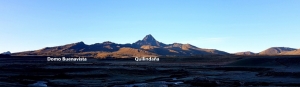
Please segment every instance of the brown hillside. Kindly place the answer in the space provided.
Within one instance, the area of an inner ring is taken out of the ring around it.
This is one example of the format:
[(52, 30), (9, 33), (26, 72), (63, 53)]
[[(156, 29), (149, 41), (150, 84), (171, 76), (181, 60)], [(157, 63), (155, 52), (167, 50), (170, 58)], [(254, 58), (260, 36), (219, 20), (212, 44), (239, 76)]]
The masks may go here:
[(259, 55), (278, 55), (283, 52), (292, 51), (297, 49), (286, 47), (272, 47), (270, 48), (269, 48), (259, 53)]

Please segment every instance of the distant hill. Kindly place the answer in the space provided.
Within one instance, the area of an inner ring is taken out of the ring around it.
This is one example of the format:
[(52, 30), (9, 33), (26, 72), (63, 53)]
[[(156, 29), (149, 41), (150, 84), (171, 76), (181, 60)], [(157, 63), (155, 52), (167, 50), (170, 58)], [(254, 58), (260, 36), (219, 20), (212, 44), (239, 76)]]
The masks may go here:
[(269, 48), (259, 53), (259, 55), (280, 55), (280, 54), (285, 52), (297, 50), (295, 48), (283, 47), (272, 47), (270, 48)]
[(9, 51), (1, 53), (3, 55), (11, 55), (11, 53), (12, 52)]
[(143, 56), (183, 56), (204, 55), (228, 55), (229, 53), (222, 51), (214, 49), (207, 49), (199, 48), (190, 44), (172, 43), (174, 44), (165, 44), (156, 40), (151, 34), (147, 35), (146, 35), (143, 39), (131, 44), (119, 44), (108, 41), (101, 43), (97, 43), (89, 45), (87, 45), (83, 42), (80, 42), (63, 45), (59, 46), (51, 47), (46, 47), (38, 50), (15, 53), (12, 55), (20, 55), (18, 56), (26, 55), (30, 55), (49, 56), (78, 56), (97, 57), (102, 58), (107, 57), (128, 58), (128, 57)]
[(233, 53), (236, 55), (255, 55), (257, 54), (249, 51), (245, 51), (247, 52), (241, 52)]

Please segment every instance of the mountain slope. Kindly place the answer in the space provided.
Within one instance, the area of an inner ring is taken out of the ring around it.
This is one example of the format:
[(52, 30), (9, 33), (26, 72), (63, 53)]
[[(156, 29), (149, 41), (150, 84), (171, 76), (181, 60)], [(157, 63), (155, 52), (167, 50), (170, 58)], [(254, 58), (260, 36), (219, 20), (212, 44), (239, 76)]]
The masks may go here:
[(286, 47), (273, 47), (269, 48), (259, 53), (259, 55), (280, 55), (280, 53), (290, 51), (296, 50), (297, 49)]
[(42, 53), (59, 52), (74, 53), (83, 52), (87, 47), (87, 45), (83, 42), (76, 42), (78, 43), (74, 43), (61, 46), (51, 47), (46, 47), (42, 49), (36, 51), (37, 53), (41, 52)]
[(248, 51), (244, 52), (240, 52), (234, 53), (236, 55), (257, 55), (255, 53)]
[(300, 55), (300, 49), (296, 49), (298, 50), (288, 51), (280, 53), (280, 55)]

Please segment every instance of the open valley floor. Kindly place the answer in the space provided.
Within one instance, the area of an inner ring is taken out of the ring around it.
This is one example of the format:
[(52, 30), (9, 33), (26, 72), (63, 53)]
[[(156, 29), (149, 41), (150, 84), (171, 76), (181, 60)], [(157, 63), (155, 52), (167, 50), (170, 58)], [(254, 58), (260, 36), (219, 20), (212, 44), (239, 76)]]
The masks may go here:
[(274, 57), (276, 56), (267, 57), (253, 56), (251, 57), (239, 56), (233, 57), (212, 57), (190, 58), (160, 58), (159, 61), (135, 61), (135, 59), (100, 59), (88, 58), (87, 61), (69, 62), (49, 61), (45, 58), (0, 58), (0, 87), (21, 86), (31, 86), (40, 85), (50, 87), (66, 86), (69, 87), (84, 87), (88, 86), (105, 87), (186, 87), (209, 86), (300, 86), (300, 56), (282, 56)]

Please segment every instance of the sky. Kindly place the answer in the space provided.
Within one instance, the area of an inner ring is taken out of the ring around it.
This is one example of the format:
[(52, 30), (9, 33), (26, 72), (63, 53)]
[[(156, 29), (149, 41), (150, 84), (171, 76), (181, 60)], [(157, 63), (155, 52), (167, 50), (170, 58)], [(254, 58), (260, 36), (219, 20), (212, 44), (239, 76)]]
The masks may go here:
[(0, 52), (9, 51), (14, 52), (18, 52), (36, 50), (48, 47), (63, 45), (82, 41), (87, 44), (101, 43), (105, 41), (109, 41), (122, 44), (135, 42), (150, 34), (157, 40), (166, 44), (179, 43), (188, 43), (201, 48), (217, 49), (231, 53), (246, 51), (259, 52), (271, 47), (285, 47), (300, 48), (300, 40), (297, 39), (300, 37), (300, 0), (0, 0)]

